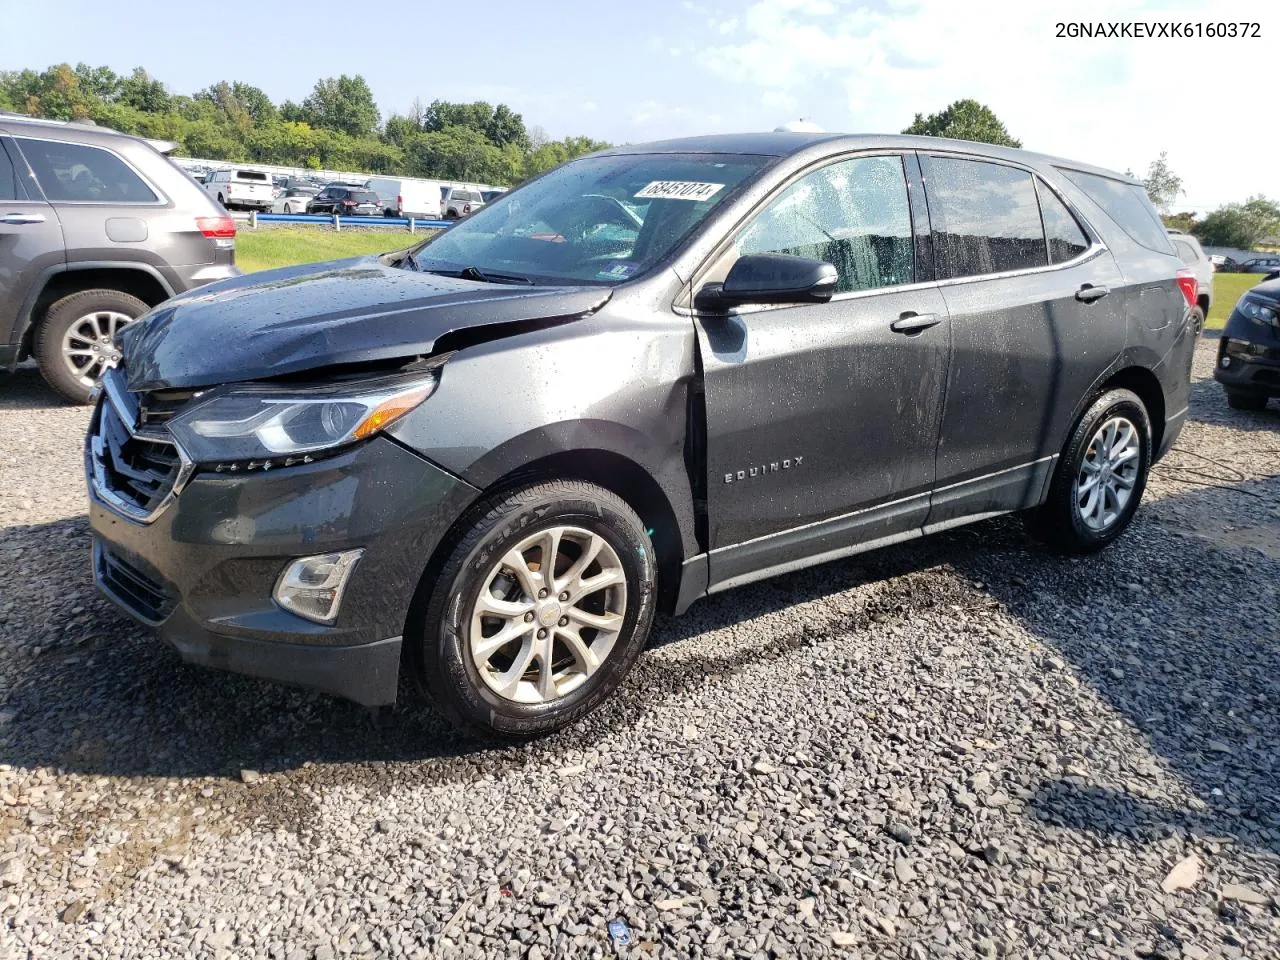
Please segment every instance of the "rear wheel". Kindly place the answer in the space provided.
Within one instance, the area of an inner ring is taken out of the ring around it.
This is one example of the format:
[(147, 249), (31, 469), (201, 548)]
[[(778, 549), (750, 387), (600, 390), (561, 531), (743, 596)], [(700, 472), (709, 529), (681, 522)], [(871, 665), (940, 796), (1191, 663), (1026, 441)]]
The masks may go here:
[(1112, 389), (1097, 398), (1080, 419), (1057, 466), (1046, 502), (1025, 516), (1030, 533), (1056, 548), (1077, 553), (1089, 553), (1103, 548), (1122, 533), (1132, 519), (1143, 494), (1152, 457), (1150, 420), (1141, 399), (1130, 390)]
[(1202, 307), (1192, 307), (1190, 312), (1194, 335), (1199, 337), (1204, 329), (1206, 313)]
[(1233, 409), (1248, 411), (1261, 411), (1267, 406), (1267, 395), (1227, 390), (1226, 394), (1229, 407)]
[(144, 301), (123, 292), (106, 289), (93, 289), (68, 295), (57, 301), (50, 307), (37, 332), (35, 353), (39, 368), (46, 381), (62, 396), (74, 402), (85, 404), (104, 370), (119, 361), (119, 352), (114, 342), (117, 331), (150, 309)]
[(431, 573), (420, 588), (404, 632), (417, 677), (430, 697), (450, 719), (485, 733), (508, 738), (526, 738), (552, 732), (580, 719), (609, 697), (629, 671), (645, 643), (654, 612), (656, 571), (654, 550), (642, 522), (623, 500), (602, 488), (576, 481), (554, 481), (496, 495), (473, 510), (461, 537), (438, 573)]

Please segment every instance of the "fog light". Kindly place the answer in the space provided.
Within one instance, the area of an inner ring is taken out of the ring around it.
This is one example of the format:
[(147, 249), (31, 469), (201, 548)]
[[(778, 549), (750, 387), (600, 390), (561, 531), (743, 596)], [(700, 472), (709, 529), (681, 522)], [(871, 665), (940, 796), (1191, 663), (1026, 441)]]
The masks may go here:
[(1220, 361), (1222, 368), (1229, 368), (1231, 365), (1231, 358), (1228, 356), (1223, 356)]
[(317, 623), (331, 624), (336, 621), (345, 588), (351, 573), (363, 553), (363, 548), (349, 551), (300, 558), (290, 563), (279, 577), (273, 595), (275, 600), (283, 609)]

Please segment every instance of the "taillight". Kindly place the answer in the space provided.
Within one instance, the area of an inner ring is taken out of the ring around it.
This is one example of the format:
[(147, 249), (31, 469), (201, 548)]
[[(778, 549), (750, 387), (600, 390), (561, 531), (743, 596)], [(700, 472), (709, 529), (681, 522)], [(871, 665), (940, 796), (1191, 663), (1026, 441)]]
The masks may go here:
[(199, 217), (195, 219), (197, 227), (205, 237), (219, 239), (236, 237), (236, 228), (235, 221), (229, 216), (221, 216), (219, 217)]
[(471, 204), (465, 204), (463, 210), (463, 214), (469, 214), (471, 211)]
[(1197, 306), (1198, 282), (1195, 273), (1191, 269), (1184, 268), (1177, 271), (1177, 282), (1189, 307)]

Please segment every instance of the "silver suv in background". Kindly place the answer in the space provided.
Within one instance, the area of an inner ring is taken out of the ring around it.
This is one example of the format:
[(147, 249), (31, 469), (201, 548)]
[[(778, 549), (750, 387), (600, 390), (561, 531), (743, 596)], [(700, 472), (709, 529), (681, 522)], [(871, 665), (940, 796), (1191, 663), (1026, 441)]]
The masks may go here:
[(169, 297), (212, 281), (236, 276), (233, 221), (201, 187), (150, 142), (93, 125), (39, 120), (0, 112), (0, 366), (12, 366), (32, 355), (48, 383), (67, 399), (85, 403), (103, 371), (118, 361), (115, 332)]
[[(1212, 303), (1215, 267), (1203, 250), (1196, 237), (1175, 229), (1169, 229), (1170, 239), (1178, 256), (1195, 274), (1197, 282), (1197, 305), (1193, 310), (1193, 319), (1196, 325), (1196, 333), (1202, 331)], [(1194, 315), (1196, 310), (1200, 311), (1198, 318)]]

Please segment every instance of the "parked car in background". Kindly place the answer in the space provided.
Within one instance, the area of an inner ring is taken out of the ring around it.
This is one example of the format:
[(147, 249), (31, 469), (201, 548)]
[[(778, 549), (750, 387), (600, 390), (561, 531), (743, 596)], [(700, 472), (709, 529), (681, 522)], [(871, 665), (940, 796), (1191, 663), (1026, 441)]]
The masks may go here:
[(441, 189), (441, 206), (444, 219), (457, 219), (468, 216), (481, 208), (485, 205), (485, 200), (477, 189), (446, 186)]
[(1280, 397), (1280, 278), (1269, 278), (1246, 292), (1236, 304), (1222, 332), (1214, 375), (1216, 380), (1224, 386), (1229, 406), (1242, 410), (1262, 410), (1270, 397)]
[(295, 214), (306, 213), (309, 204), (320, 191), (319, 187), (310, 183), (300, 182), (290, 186), (286, 186), (283, 196), (277, 199), (274, 209), (278, 208), (280, 213)]
[(1253, 258), (1240, 263), (1237, 272), (1257, 274), (1268, 274), (1280, 270), (1280, 256), (1268, 255)]
[(1195, 272), (1197, 283), (1197, 294), (1194, 320), (1197, 334), (1203, 330), (1205, 320), (1210, 312), (1213, 294), (1213, 283), (1214, 267), (1204, 252), (1196, 237), (1181, 231), (1169, 230), (1170, 238), (1175, 250), (1182, 261)]
[(492, 202), (507, 192), (506, 188), (498, 188), (481, 191), (481, 197), (484, 203), (487, 204)]
[(402, 217), (435, 220), (443, 219), (441, 200), (443, 188), (441, 184), (435, 181), (428, 181), (405, 179), (400, 181), (400, 191), (397, 197), (396, 208), (397, 215)]
[(117, 361), (116, 333), (165, 299), (215, 280), (236, 276), (233, 221), (184, 171), (145, 141), (105, 128), (0, 114), (0, 366), (10, 366), (33, 355), (45, 380), (66, 399), (85, 403), (104, 369)]
[[(643, 649), (655, 612), (681, 613), (701, 596), (1004, 513), (1022, 512), (1031, 531), (1064, 552), (1091, 553), (1119, 538), (1138, 509), (1150, 467), (1174, 444), (1188, 414), (1196, 289), (1139, 181), (1078, 163), (984, 144), (918, 137), (788, 133), (706, 137), (624, 147), (568, 162), (406, 252), (268, 271), (172, 301), (130, 331), (89, 428), (87, 454), (96, 578), (105, 595), (171, 640), (188, 661), (304, 684), (373, 705), (395, 702), (401, 671), (408, 671), (450, 718), (494, 735), (529, 738), (569, 725), (596, 708), (619, 686)], [(143, 487), (134, 477), (141, 460), (172, 466), (162, 485)], [(168, 417), (159, 431), (140, 426), (154, 409)], [(1113, 564), (1075, 570), (1083, 578), (1111, 575)]]
[(337, 214), (344, 216), (382, 216), (377, 194), (360, 186), (338, 185), (331, 184), (320, 191), (309, 201), (306, 209), (308, 213)]
[(233, 169), (214, 171), (204, 183), (204, 190), (227, 209), (246, 209), (269, 210), (275, 197), (273, 182), (268, 174), (257, 171)]

